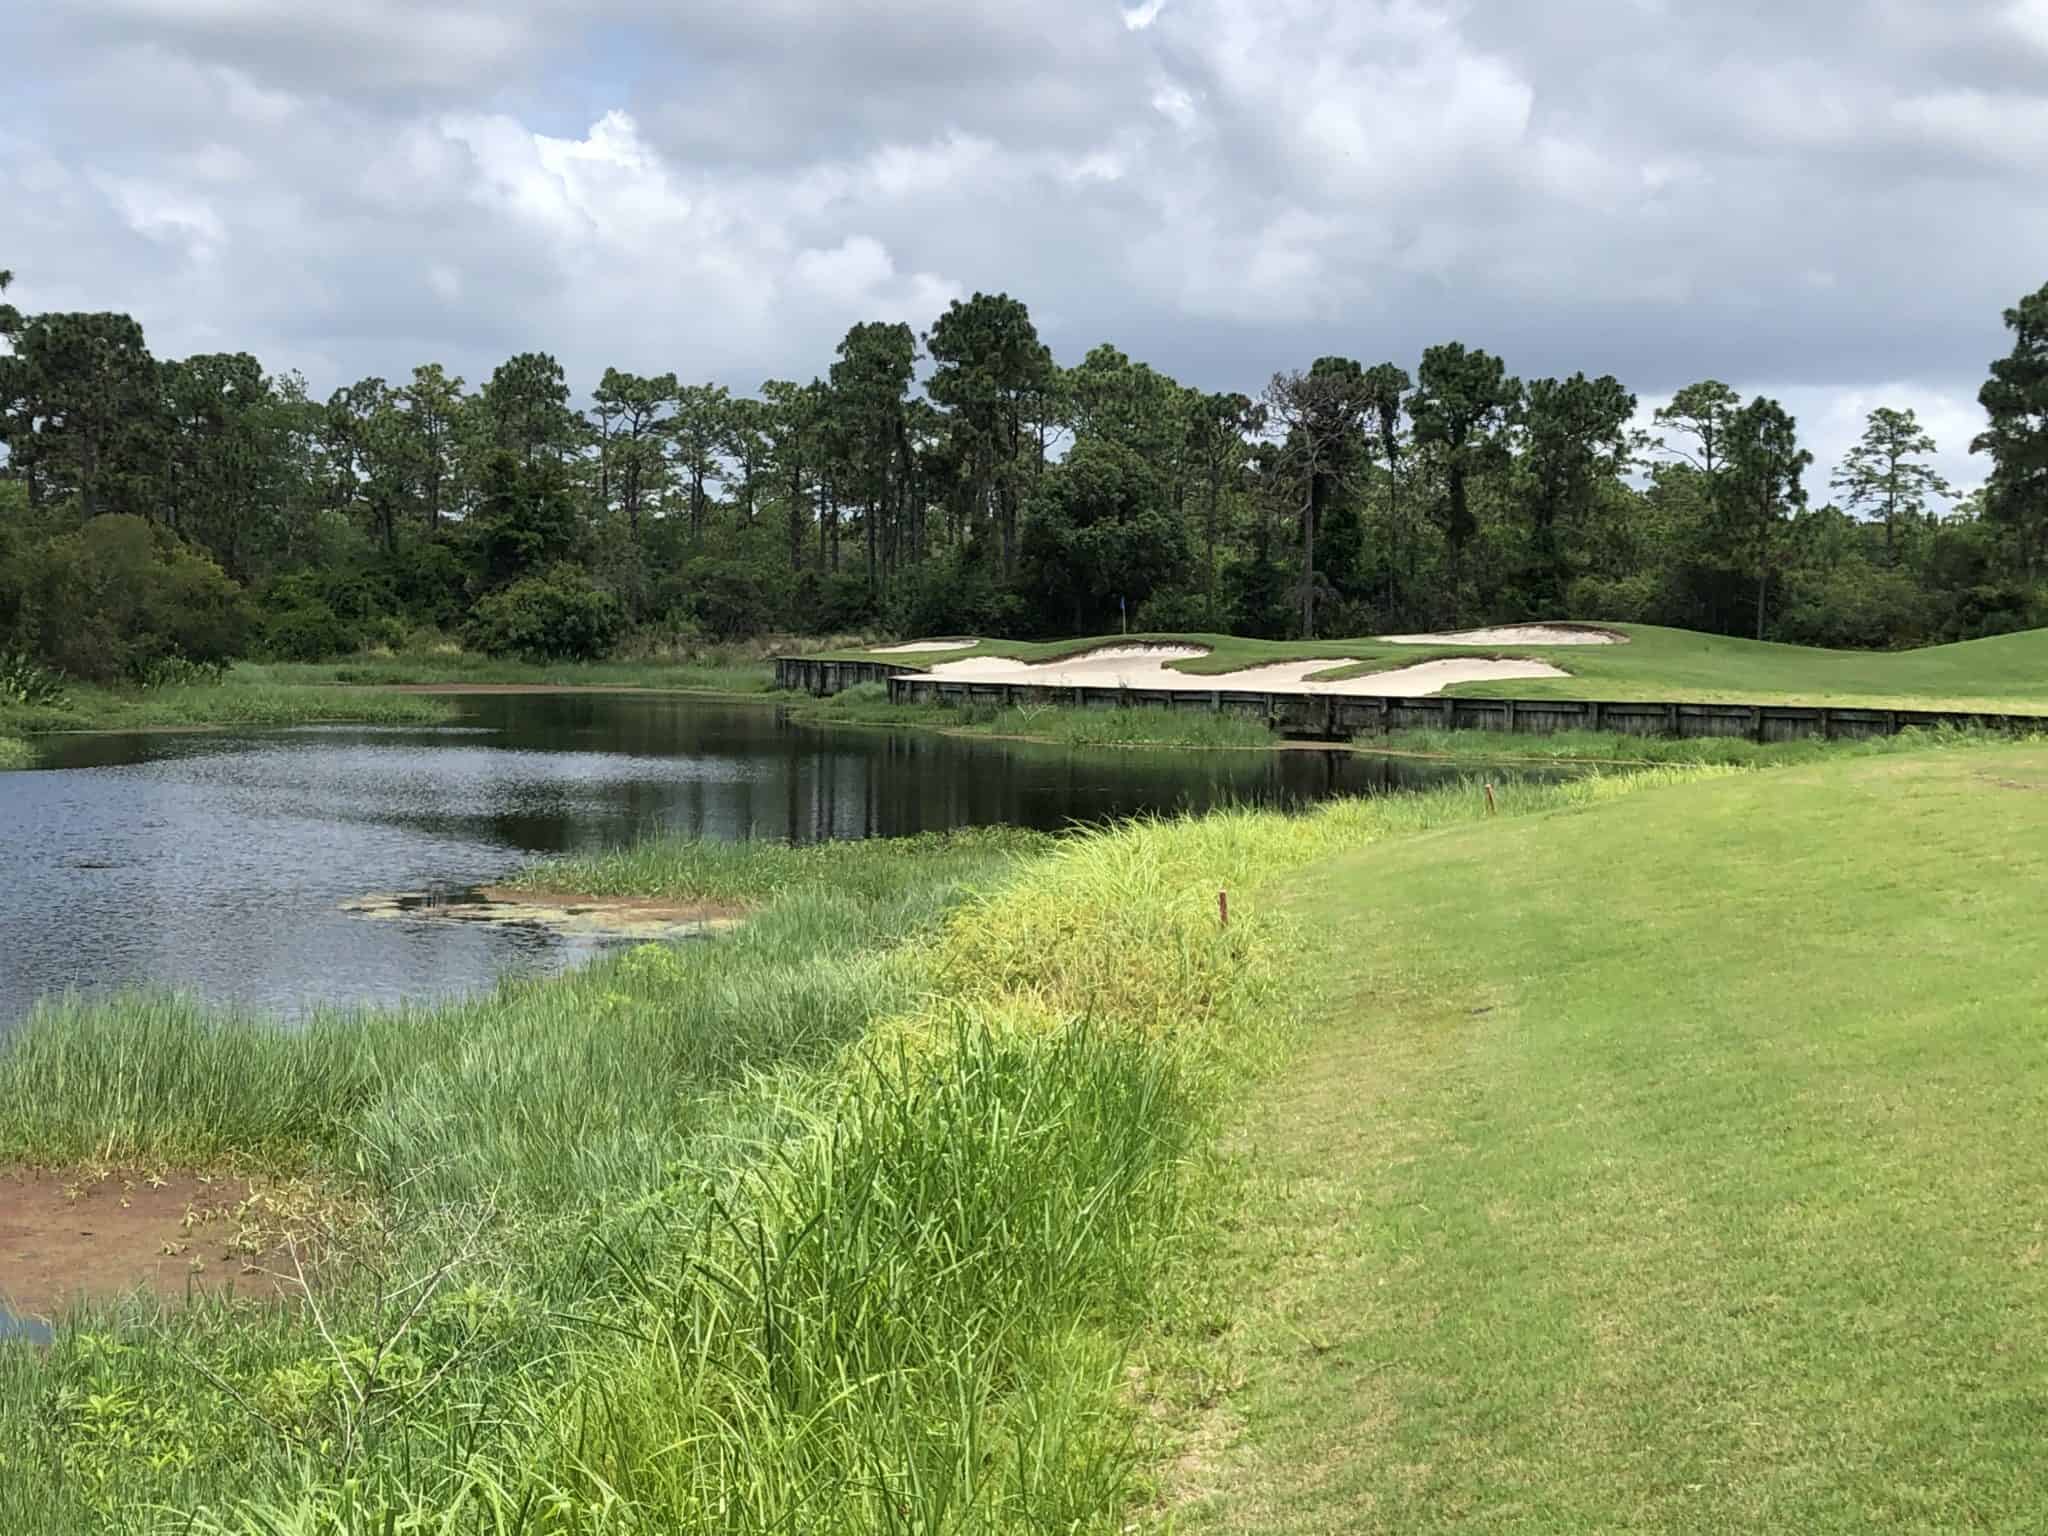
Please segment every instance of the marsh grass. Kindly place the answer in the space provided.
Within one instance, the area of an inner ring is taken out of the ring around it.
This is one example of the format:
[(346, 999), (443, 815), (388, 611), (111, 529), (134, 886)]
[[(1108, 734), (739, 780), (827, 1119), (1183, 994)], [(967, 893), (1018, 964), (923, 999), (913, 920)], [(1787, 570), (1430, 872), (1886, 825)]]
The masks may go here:
[(773, 689), (775, 656), (860, 644), (863, 637), (764, 636), (738, 641), (647, 641), (614, 658), (595, 662), (531, 662), (473, 654), (451, 644), (425, 644), (398, 651), (379, 650), (319, 663), (240, 663), (232, 674), (237, 678), (306, 684), (505, 684), (632, 687), (756, 694)]
[(864, 682), (831, 698), (791, 707), (796, 718), (825, 722), (920, 728), (1078, 746), (1168, 746), (1192, 748), (1239, 749), (1272, 747), (1280, 739), (1261, 722), (1205, 710), (1172, 710), (1144, 707), (1084, 709), (1052, 705), (999, 707), (985, 702), (962, 705), (894, 705), (889, 702), (885, 684)]
[[(1177, 1304), (1156, 1289), (1183, 1234), (1202, 1152), (1239, 1080), (1281, 1056), (1301, 1025), (1303, 929), (1279, 897), (1290, 874), (1331, 855), (1484, 817), (1477, 783), (1417, 795), (1331, 803), (1299, 816), (1245, 809), (1046, 839), (1003, 834), (803, 849), (658, 845), (538, 868), (534, 881), (750, 904), (753, 916), (727, 939), (632, 950), (577, 973), (442, 1008), (319, 1016), (295, 1032), (158, 999), (51, 1002), (0, 1053), (0, 1122), (20, 1158), (256, 1161), (347, 1184), (378, 1215), (380, 1242), (295, 1308), (204, 1300), (178, 1313), (107, 1303), (67, 1321), (46, 1357), (0, 1350), (0, 1529), (12, 1531), (1066, 1531), (1119, 1529), (1151, 1450), (1128, 1387), (1131, 1338)], [(1501, 788), (1503, 816), (1569, 810), (1717, 769), (1652, 768), (1598, 780)]]
[(285, 726), (329, 722), (383, 724), (438, 724), (454, 717), (458, 707), (446, 699), (244, 679), (238, 672), (219, 684), (176, 684), (148, 690), (122, 690), (78, 685), (68, 686), (63, 703), (48, 705), (0, 705), (0, 731), (31, 733), (73, 730), (122, 730), (186, 726)]

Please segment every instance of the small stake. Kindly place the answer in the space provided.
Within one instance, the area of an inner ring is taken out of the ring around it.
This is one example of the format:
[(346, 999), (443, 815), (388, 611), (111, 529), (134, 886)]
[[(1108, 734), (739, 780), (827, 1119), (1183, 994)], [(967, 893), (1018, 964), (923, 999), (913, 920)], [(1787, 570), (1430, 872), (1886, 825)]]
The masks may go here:
[(1488, 815), (1495, 815), (1497, 810), (1493, 785), (1488, 782), (1483, 785), (1484, 789)]
[(1229, 921), (1229, 913), (1227, 895), (1227, 891), (1219, 889), (1218, 896), (1219, 922), (1222, 927), (1227, 928)]

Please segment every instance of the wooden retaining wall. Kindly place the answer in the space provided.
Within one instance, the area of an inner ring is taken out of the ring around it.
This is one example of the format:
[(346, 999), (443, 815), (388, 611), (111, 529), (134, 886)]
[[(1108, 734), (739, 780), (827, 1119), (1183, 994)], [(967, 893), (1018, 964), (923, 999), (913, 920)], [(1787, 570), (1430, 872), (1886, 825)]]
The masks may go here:
[(833, 695), (860, 683), (885, 682), (904, 673), (902, 668), (892, 664), (864, 661), (831, 661), (806, 658), (778, 658), (775, 663), (777, 688), (821, 697)]
[(1910, 727), (1954, 726), (2019, 731), (2048, 729), (2048, 716), (1831, 707), (1665, 702), (1337, 695), (1213, 689), (1159, 689), (1040, 685), (941, 679), (917, 672), (900, 672), (872, 663), (806, 663), (809, 667), (868, 668), (837, 686), (885, 677), (892, 703), (1087, 708), (1151, 707), (1232, 713), (1292, 736), (1334, 740), (1414, 728), (1475, 729), (1534, 734), (1574, 729), (1669, 737), (1744, 737), (1764, 742), (1813, 738), (1848, 739), (1889, 735)]

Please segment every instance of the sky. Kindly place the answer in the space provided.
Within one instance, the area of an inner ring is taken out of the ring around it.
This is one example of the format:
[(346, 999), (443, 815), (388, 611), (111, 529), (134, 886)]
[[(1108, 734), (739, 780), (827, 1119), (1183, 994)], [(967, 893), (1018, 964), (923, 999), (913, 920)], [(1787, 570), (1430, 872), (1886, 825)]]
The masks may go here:
[(1706, 376), (1783, 400), (1815, 454), (1814, 496), (1875, 405), (1911, 406), (1940, 441), (1939, 467), (1964, 486), (1985, 472), (1967, 453), (1987, 362), (2007, 349), (2000, 312), (2048, 279), (2048, 0), (1034, 0), (332, 0), (39, 0), (1, 6), (0, 253), (22, 309), (124, 309), (141, 319), (158, 356), (245, 349), (318, 391), (438, 359), (476, 384), (513, 351), (553, 351), (583, 394), (608, 365), (755, 390), (764, 378), (821, 374), (847, 326), (880, 318), (927, 329), (948, 302), (981, 289), (1021, 297), (1064, 364), (1105, 340), (1195, 386), (1256, 393), (1270, 375), (1331, 352), (1412, 367), (1426, 345), (1455, 339), (1499, 353), (1519, 376), (1612, 372), (1651, 406)]

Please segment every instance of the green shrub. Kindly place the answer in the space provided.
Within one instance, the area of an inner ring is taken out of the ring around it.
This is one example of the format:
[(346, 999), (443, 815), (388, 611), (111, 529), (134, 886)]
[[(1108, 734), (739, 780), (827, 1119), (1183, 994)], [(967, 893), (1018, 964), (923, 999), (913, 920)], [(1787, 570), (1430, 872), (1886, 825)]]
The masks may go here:
[(315, 661), (352, 653), (358, 646), (361, 632), (321, 599), (306, 599), (269, 615), (264, 626), (263, 651), (270, 659), (285, 661)]
[(167, 529), (131, 515), (111, 514), (93, 518), (80, 528), (22, 551), (12, 585), (18, 607), (14, 630), (22, 647), (44, 664), (81, 681), (131, 681), (157, 660), (175, 656), (203, 665), (230, 661), (242, 653), (248, 624), (240, 589), (220, 568)]
[(563, 562), (540, 575), (525, 577), (478, 602), (468, 632), (469, 643), (490, 654), (536, 661), (601, 659), (615, 647), (624, 628), (624, 614), (616, 598), (595, 585), (581, 567)]
[(65, 701), (65, 692), (57, 675), (26, 656), (15, 654), (0, 655), (0, 702), (22, 705), (61, 706)]
[(182, 656), (170, 655), (151, 658), (136, 669), (135, 681), (145, 691), (194, 686), (217, 686), (225, 680), (226, 664), (219, 662), (196, 662)]

